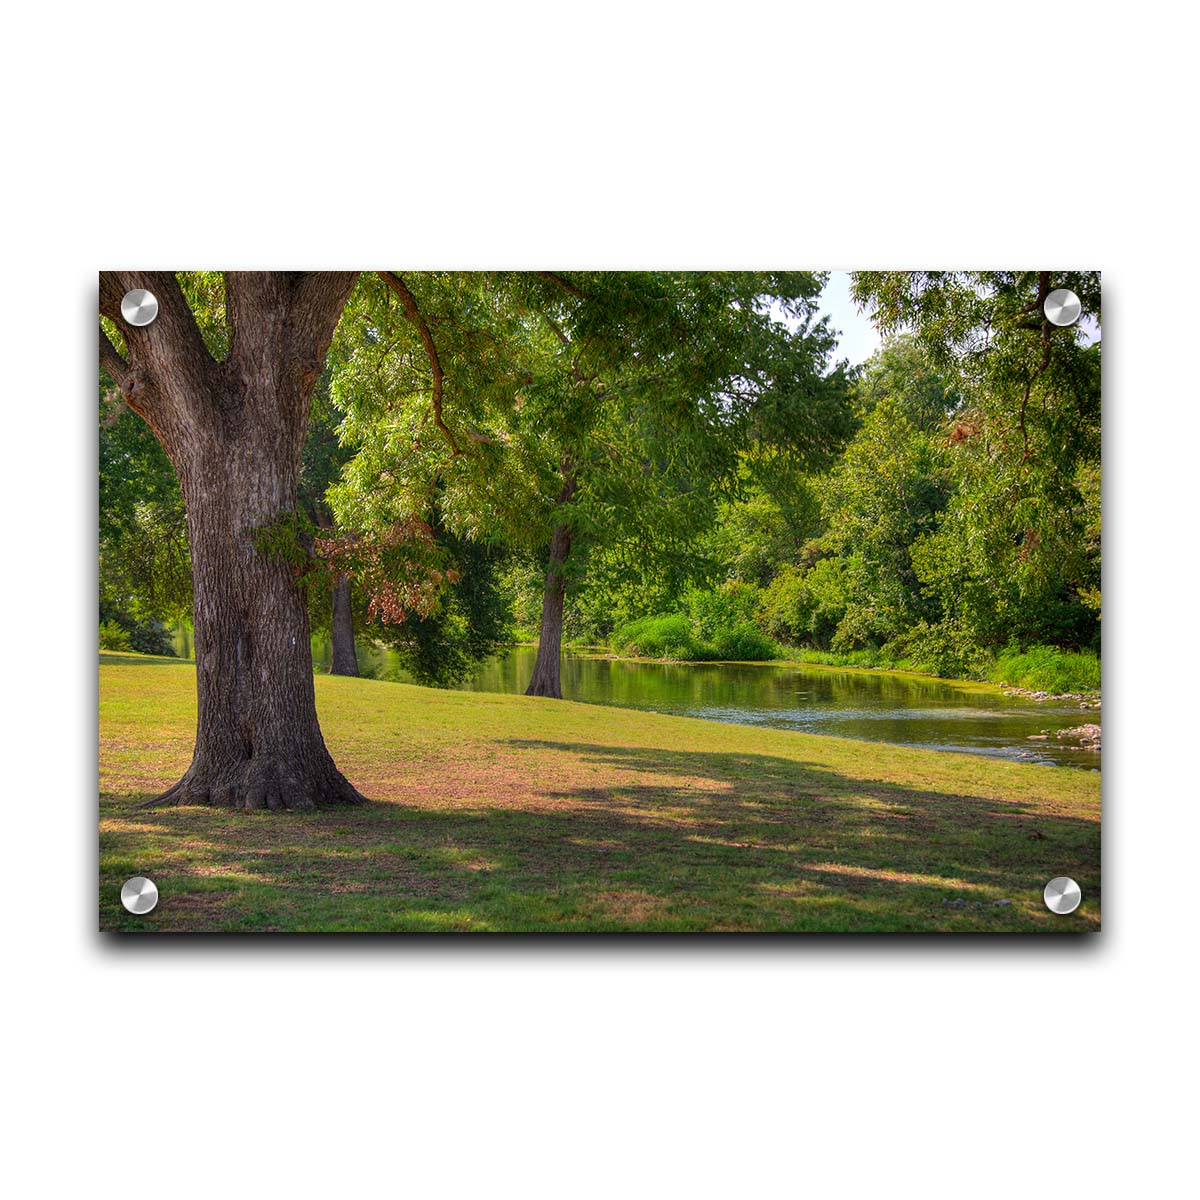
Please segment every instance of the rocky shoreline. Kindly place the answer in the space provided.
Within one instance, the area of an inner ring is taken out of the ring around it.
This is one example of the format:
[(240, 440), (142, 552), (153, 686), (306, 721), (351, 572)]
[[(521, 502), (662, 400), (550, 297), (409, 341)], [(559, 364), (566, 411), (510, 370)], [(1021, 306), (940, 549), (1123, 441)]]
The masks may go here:
[(1046, 731), (1039, 734), (1029, 736), (1028, 740), (1048, 740), (1052, 737), (1073, 743), (1080, 749), (1100, 751), (1101, 747), (1101, 725), (1093, 723), (1087, 723), (1078, 726), (1054, 731)]
[(1010, 696), (1016, 696), (1039, 701), (1068, 701), (1078, 704), (1081, 709), (1099, 709), (1101, 705), (1100, 695), (1096, 693), (1068, 693), (1056, 694), (1002, 685), (1003, 694)]

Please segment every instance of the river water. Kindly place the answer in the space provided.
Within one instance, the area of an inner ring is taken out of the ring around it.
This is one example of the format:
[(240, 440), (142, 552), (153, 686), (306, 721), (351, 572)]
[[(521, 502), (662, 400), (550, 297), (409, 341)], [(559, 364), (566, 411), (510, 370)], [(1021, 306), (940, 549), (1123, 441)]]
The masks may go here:
[[(1096, 770), (1100, 765), (1100, 754), (1057, 739), (1055, 731), (1100, 721), (1099, 710), (1083, 711), (1071, 702), (1039, 701), (1004, 695), (998, 688), (894, 672), (847, 670), (807, 665), (683, 664), (611, 659), (600, 654), (565, 653), (562, 668), (564, 698), (585, 702), (649, 710), (746, 725), (762, 726)], [(529, 682), (536, 651), (522, 645), (485, 664), (464, 690), (521, 694)], [(365, 676), (411, 682), (393, 654), (362, 644), (359, 661)], [(319, 670), (328, 668), (328, 647), (314, 640), (314, 659)]]

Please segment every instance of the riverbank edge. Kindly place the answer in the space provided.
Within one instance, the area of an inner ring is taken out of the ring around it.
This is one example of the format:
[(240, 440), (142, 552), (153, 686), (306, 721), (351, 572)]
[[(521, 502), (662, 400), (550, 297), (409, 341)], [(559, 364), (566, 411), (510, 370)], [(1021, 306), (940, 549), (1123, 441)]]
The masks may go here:
[[(873, 666), (815, 661), (804, 658), (801, 650), (798, 657), (763, 660), (686, 660), (615, 654), (609, 646), (587, 643), (565, 643), (563, 652), (611, 661), (686, 666), (736, 665), (740, 666), (805, 668), (861, 674), (884, 674), (921, 679), (933, 679), (963, 687), (1041, 702), (1074, 703), (1083, 711), (1092, 711), (1103, 707), (1101, 690), (1058, 693), (1023, 688), (1001, 682), (954, 676), (944, 676), (903, 667)], [(509, 643), (502, 649), (536, 648), (537, 640), (518, 639)], [(194, 664), (194, 657), (170, 657), (141, 655), (141, 657), (163, 657), (163, 661), (188, 662)], [(321, 669), (315, 669), (316, 675), (325, 674)], [(121, 652), (101, 651), (105, 653), (129, 653)]]
[[(1027, 689), (993, 681), (938, 675), (909, 668), (877, 666), (872, 667), (811, 661), (800, 658), (787, 658), (764, 660), (709, 660), (699, 661), (616, 654), (606, 647), (568, 644), (563, 649), (574, 654), (611, 661), (686, 666), (711, 666), (726, 665), (800, 668), (861, 674), (884, 674), (941, 681), (970, 689), (1021, 697), (1037, 701), (1074, 702), (1084, 711), (1101, 707), (1101, 691), (1055, 694)], [(511, 648), (536, 646), (536, 642), (512, 643)]]

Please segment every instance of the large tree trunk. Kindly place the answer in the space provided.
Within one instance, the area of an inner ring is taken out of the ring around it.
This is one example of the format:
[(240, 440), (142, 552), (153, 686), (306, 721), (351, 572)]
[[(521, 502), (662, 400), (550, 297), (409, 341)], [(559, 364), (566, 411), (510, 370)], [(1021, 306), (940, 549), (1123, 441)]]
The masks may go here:
[(554, 529), (551, 542), (549, 566), (546, 577), (537, 656), (531, 681), (525, 694), (561, 699), (561, 649), (566, 582), (564, 568), (571, 549), (571, 536), (567, 526), (560, 525)]
[(129, 404), (148, 421), (175, 466), (186, 506), (193, 568), (198, 721), (193, 762), (181, 781), (151, 803), (209, 804), (248, 809), (305, 808), (363, 800), (338, 770), (325, 746), (317, 718), (306, 600), (287, 555), (287, 527), (296, 510), (298, 476), (311, 391), (354, 277), (350, 275), (229, 274), (226, 301), (231, 320), (231, 351), (220, 364), (208, 357), (175, 279), (167, 273), (102, 275), (101, 310), (111, 316), (126, 288), (145, 287), (159, 298), (160, 316), (140, 331), (120, 324), (131, 354), (121, 385)]
[(351, 604), (351, 585), (348, 575), (337, 575), (334, 583), (332, 599), (332, 657), (330, 673), (336, 675), (359, 676), (356, 652)]
[(316, 713), (307, 604), (290, 561), (262, 547), (266, 528), (282, 529), (294, 506), (298, 463), (275, 453), (282, 432), (274, 422), (249, 422), (237, 438), (201, 439), (201, 444), (176, 452), (187, 513), (192, 552), (198, 699), (198, 726), (193, 763), (184, 778), (160, 799), (185, 804), (212, 804), (246, 808), (309, 808), (328, 803), (351, 803), (361, 798), (335, 767), (323, 741)]

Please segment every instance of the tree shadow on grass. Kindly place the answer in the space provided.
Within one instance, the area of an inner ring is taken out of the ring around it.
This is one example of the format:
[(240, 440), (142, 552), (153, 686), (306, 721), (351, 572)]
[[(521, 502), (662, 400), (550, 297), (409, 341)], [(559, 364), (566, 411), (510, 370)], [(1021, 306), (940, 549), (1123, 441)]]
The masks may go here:
[[(383, 801), (349, 812), (248, 814), (197, 808), (131, 814), (126, 796), (108, 798), (101, 844), (102, 928), (149, 930), (538, 931), (1085, 931), (1099, 928), (1099, 821), (1060, 812), (1034, 794), (1017, 802), (860, 778), (817, 764), (758, 754), (630, 748), (569, 742), (512, 740), (500, 744), (528, 762), (531, 778), (523, 792), (510, 783), (452, 807)], [(116, 897), (124, 877), (145, 873), (155, 878), (164, 900), (149, 918), (126, 915)], [(1080, 881), (1086, 904), (1070, 919), (1054, 917), (1042, 904), (1041, 888), (1058, 873)]]
[[(651, 853), (670, 852), (675, 863), (674, 876), (692, 878), (732, 863), (724, 851), (737, 850), (736, 868), (748, 871), (758, 889), (779, 894), (854, 901), (862, 918), (890, 912), (911, 929), (931, 903), (955, 915), (990, 908), (1024, 913), (1038, 928), (1098, 930), (1100, 907), (1100, 816), (1067, 814), (1039, 796), (1032, 775), (1028, 794), (1017, 800), (855, 776), (819, 764), (760, 754), (673, 750), (526, 740), (506, 744), (543, 753), (563, 752), (626, 780), (594, 788), (572, 788), (564, 795), (593, 812), (602, 828), (620, 814), (627, 833)], [(1081, 884), (1088, 901), (1068, 924), (1044, 908), (1040, 893), (1051, 876), (1069, 874)]]

